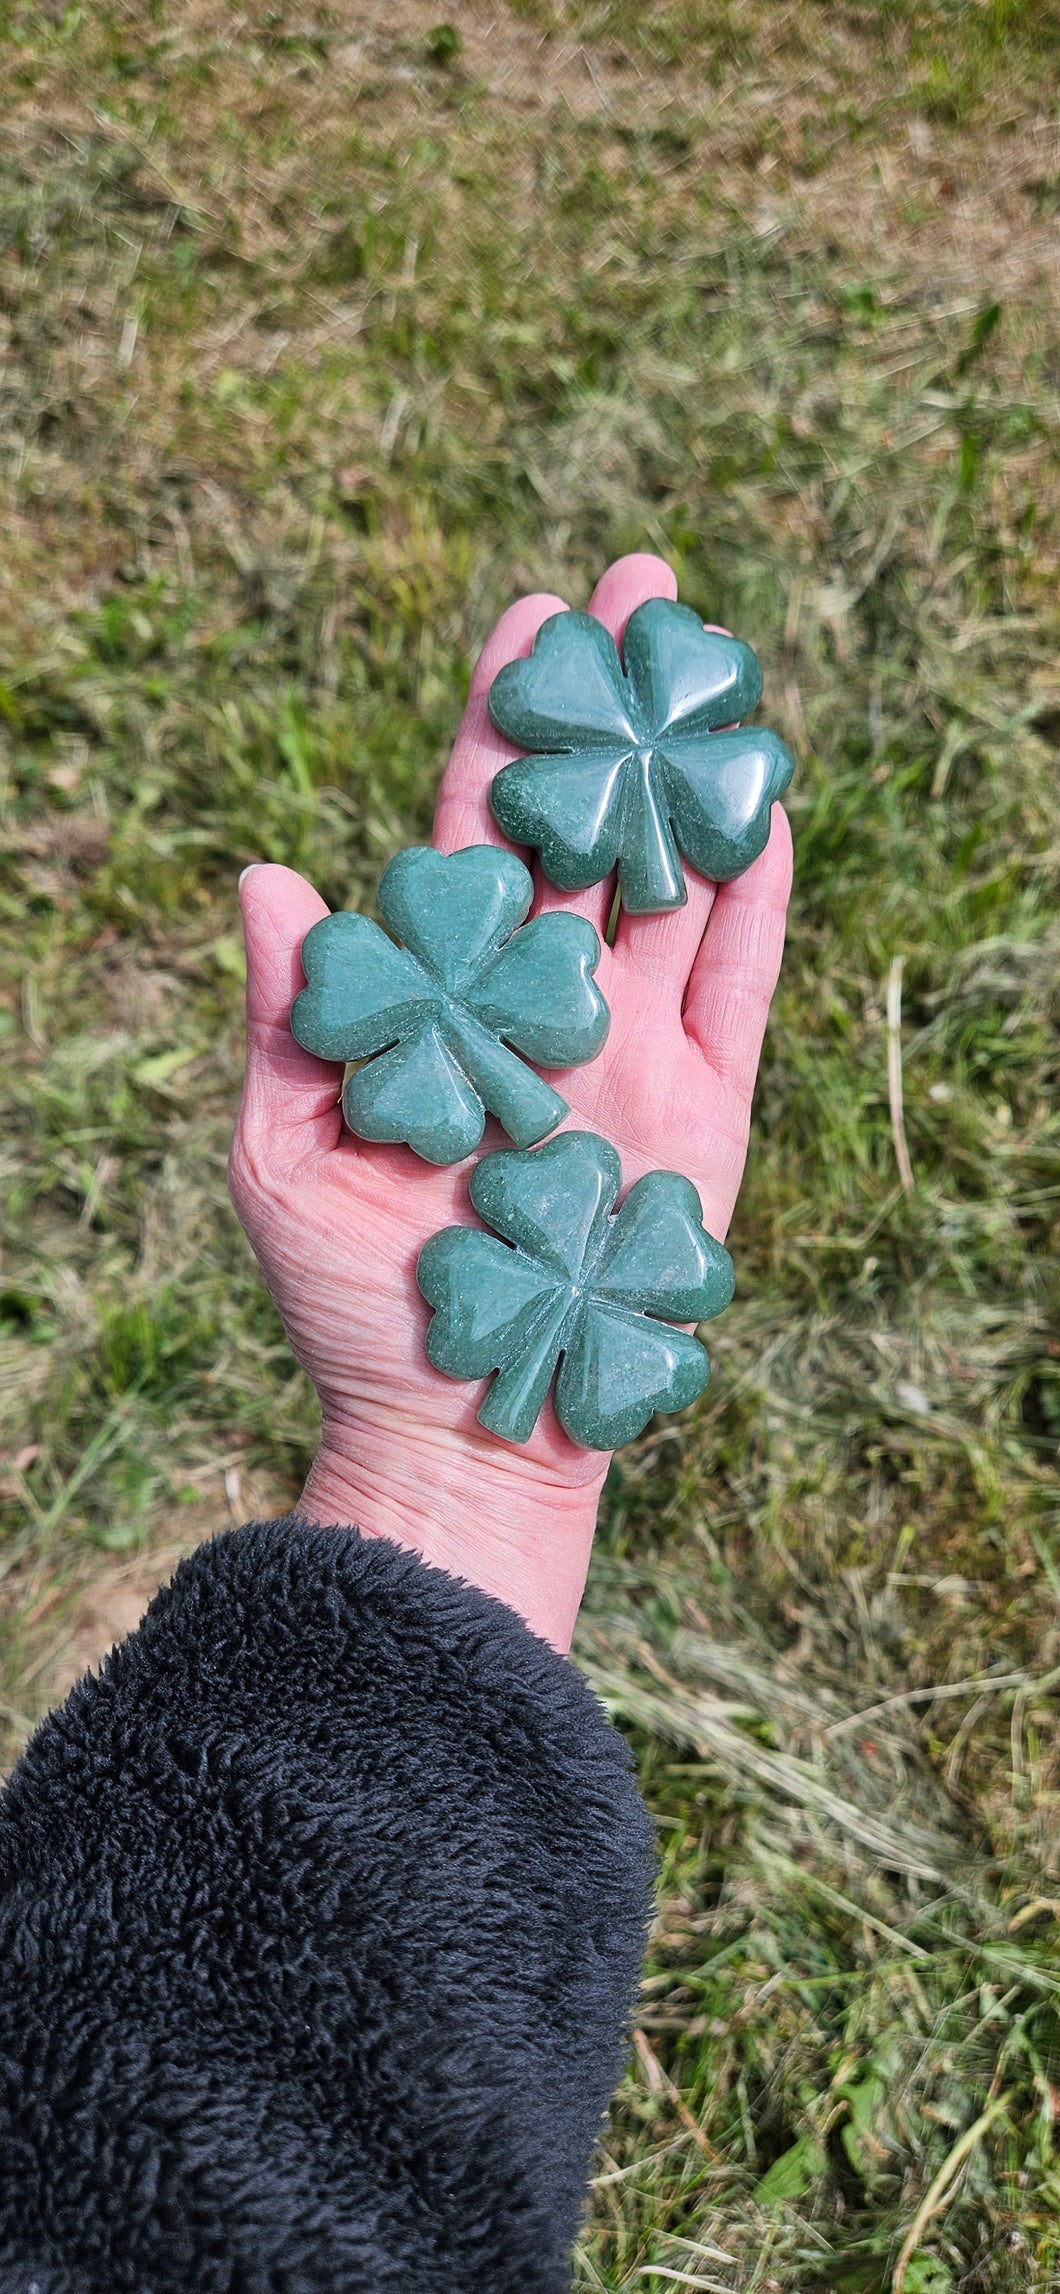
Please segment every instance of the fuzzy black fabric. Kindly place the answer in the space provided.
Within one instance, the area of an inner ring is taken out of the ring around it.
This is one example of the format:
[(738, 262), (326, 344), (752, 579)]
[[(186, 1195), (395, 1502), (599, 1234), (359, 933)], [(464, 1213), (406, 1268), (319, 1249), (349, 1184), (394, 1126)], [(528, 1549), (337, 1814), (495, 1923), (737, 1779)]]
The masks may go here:
[(183, 1564), (138, 1631), (41, 1726), (0, 1799), (0, 2294), (373, 2294), (561, 2294), (600, 2117), (616, 2078), (644, 1940), (652, 1869), (648, 1826), (623, 1746), (579, 1676), (501, 1605), (387, 1543), (289, 1518), (222, 1535)]

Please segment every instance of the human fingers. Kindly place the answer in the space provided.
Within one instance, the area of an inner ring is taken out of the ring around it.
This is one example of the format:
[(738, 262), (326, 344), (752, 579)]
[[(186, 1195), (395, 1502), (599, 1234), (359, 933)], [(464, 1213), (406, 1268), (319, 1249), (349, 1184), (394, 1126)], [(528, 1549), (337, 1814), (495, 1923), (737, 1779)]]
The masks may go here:
[(742, 876), (718, 888), (705, 938), (691, 971), (684, 1011), (684, 1028), (713, 1071), (750, 1103), (771, 1001), (780, 970), (792, 873), (791, 829), (781, 804), (773, 804), (769, 840), (762, 854)]
[[(628, 553), (608, 567), (594, 589), (588, 610), (604, 624), (620, 648), (631, 613), (640, 605), (655, 597), (674, 599), (677, 593), (676, 577), (667, 562), (651, 553)], [(567, 894), (550, 884), (537, 863), (535, 867), (536, 891), (534, 914), (563, 910), (588, 918), (603, 939), (614, 901), (615, 879), (613, 872), (598, 884)]]
[(497, 772), (517, 753), (492, 724), (487, 705), (488, 690), (501, 667), (512, 660), (529, 655), (541, 624), (555, 613), (568, 610), (563, 600), (548, 593), (538, 593), (516, 601), (500, 618), (486, 642), (472, 674), (468, 702), (438, 791), (432, 839), (437, 849), (448, 853), (470, 844), (489, 843), (512, 848), (493, 819), (488, 802), (490, 785)]
[(604, 572), (592, 593), (588, 610), (609, 629), (616, 642), (620, 647), (630, 615), (640, 605), (655, 597), (675, 600), (677, 596), (677, 578), (667, 561), (653, 553), (633, 552), (616, 559)]
[(261, 1165), (280, 1141), (285, 1161), (328, 1152), (337, 1142), (342, 1127), (339, 1100), (343, 1069), (338, 1064), (320, 1061), (297, 1043), (289, 1028), (292, 1002), (305, 983), (299, 952), (307, 931), (329, 912), (324, 901), (307, 881), (288, 867), (259, 863), (244, 873), (240, 886), (247, 966), (246, 1007), (246, 1063), (234, 1158)]

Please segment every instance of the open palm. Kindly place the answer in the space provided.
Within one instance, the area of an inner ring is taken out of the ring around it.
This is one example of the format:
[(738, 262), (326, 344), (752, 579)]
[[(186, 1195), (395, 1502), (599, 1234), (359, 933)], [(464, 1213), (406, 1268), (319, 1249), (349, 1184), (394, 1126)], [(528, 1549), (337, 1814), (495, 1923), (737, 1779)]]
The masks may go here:
[[(303, 1502), (320, 1518), (346, 1518), (400, 1538), (421, 1512), (427, 1487), (434, 1506), (498, 1508), (512, 1545), (524, 1546), (542, 1504), (583, 1524), (594, 1506), (607, 1460), (572, 1445), (547, 1406), (529, 1443), (517, 1451), (501, 1444), (476, 1423), (482, 1387), (458, 1385), (431, 1369), (422, 1346), (429, 1313), (414, 1281), (418, 1251), (440, 1227), (473, 1220), (466, 1189), (471, 1163), (435, 1170), (405, 1148), (367, 1145), (345, 1131), (337, 1103), (343, 1072), (301, 1050), (288, 1030), (291, 1003), (303, 983), (299, 945), (327, 908), (311, 886), (289, 869), (262, 864), (241, 885), (248, 961), (247, 1073), (230, 1169), (232, 1195), (298, 1359), (319, 1393), (323, 1416), (322, 1451)], [(595, 1062), (553, 1080), (570, 1104), (569, 1125), (599, 1131), (618, 1148), (626, 1186), (650, 1169), (679, 1170), (699, 1191), (707, 1230), (723, 1240), (742, 1177), (756, 1067), (781, 956), (790, 873), (790, 836), (778, 805), (767, 849), (742, 878), (717, 890), (687, 870), (687, 906), (656, 917), (620, 917), (613, 947), (605, 947), (596, 977), (613, 1013), (607, 1042)], [(468, 706), (439, 791), (433, 841), (442, 851), (503, 839), (487, 807), (491, 778), (514, 753), (490, 722), (485, 696), (501, 664), (529, 653), (539, 625), (564, 602), (539, 594), (515, 605), (500, 619), (475, 669)], [(630, 613), (649, 596), (674, 596), (673, 574), (659, 559), (634, 555), (609, 568), (589, 608), (620, 642)], [(566, 906), (591, 919), (602, 939), (614, 896), (613, 880), (572, 896), (559, 893), (538, 876), (534, 912)], [(490, 1126), (482, 1150), (508, 1143)], [(323, 1510), (342, 1490), (346, 1513)]]

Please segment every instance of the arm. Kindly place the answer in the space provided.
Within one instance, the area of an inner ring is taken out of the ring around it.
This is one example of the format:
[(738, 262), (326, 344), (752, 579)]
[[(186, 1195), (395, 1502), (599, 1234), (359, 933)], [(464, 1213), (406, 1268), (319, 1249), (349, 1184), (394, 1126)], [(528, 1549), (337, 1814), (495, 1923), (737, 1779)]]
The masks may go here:
[[(302, 939), (325, 905), (291, 870), (260, 866), (241, 887), (248, 956), (248, 1059), (231, 1169), (232, 1194), (299, 1359), (320, 1395), (323, 1438), (295, 1519), (236, 1532), (194, 1556), (98, 1681), (85, 1682), (31, 1744), (0, 1809), (0, 2294), (214, 2294), (283, 2294), (398, 2283), (412, 2294), (562, 2293), (593, 2137), (617, 2067), (645, 1928), (648, 1834), (621, 1745), (564, 1659), (583, 1589), (606, 1459), (574, 1448), (547, 1407), (529, 1444), (512, 1450), (477, 1425), (479, 1393), (436, 1375), (426, 1362), (415, 1262), (427, 1237), (467, 1214), (466, 1169), (429, 1170), (405, 1149), (364, 1147), (341, 1130), (339, 1074), (298, 1049), (288, 1028)], [(664, 917), (623, 919), (598, 973), (613, 1015), (609, 1039), (595, 1063), (559, 1080), (575, 1125), (601, 1130), (618, 1146), (627, 1183), (661, 1165), (695, 1180), (709, 1231), (724, 1237), (742, 1172), (757, 1061), (782, 945), (791, 845), (778, 807), (769, 847), (745, 877), (719, 891), (690, 875), (687, 907)], [(486, 791), (508, 751), (487, 718), (488, 684), (562, 601), (537, 597), (510, 610), (487, 645), (439, 799), (434, 838), (442, 850), (497, 839)], [(640, 600), (675, 586), (659, 561), (633, 557), (610, 569), (591, 603), (617, 636)], [(607, 884), (568, 899), (542, 886), (537, 906), (571, 905), (604, 929), (613, 894)]]
[(40, 1729), (0, 1803), (0, 2288), (4, 2294), (139, 2290), (398, 2288), (424, 2294), (564, 2288), (592, 2144), (615, 2077), (643, 1944), (650, 1889), (650, 1835), (622, 1743), (575, 1672), (500, 1605), (384, 1541), (309, 1527), (296, 1517), (222, 1536), (184, 1563), (135, 1636)]

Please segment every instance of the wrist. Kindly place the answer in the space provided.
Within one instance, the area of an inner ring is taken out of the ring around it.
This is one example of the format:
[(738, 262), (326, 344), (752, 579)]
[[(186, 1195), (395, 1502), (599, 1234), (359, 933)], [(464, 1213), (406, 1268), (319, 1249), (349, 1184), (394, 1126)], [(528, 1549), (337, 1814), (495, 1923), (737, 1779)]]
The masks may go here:
[(609, 1460), (596, 1452), (577, 1455), (582, 1480), (497, 1443), (492, 1437), (423, 1426), (384, 1408), (367, 1421), (325, 1422), (321, 1444), (299, 1501), (299, 1512), (322, 1527), (348, 1525), (416, 1552), (425, 1562), (496, 1597), (517, 1613), (535, 1634), (567, 1654), (587, 1575), (600, 1494)]

